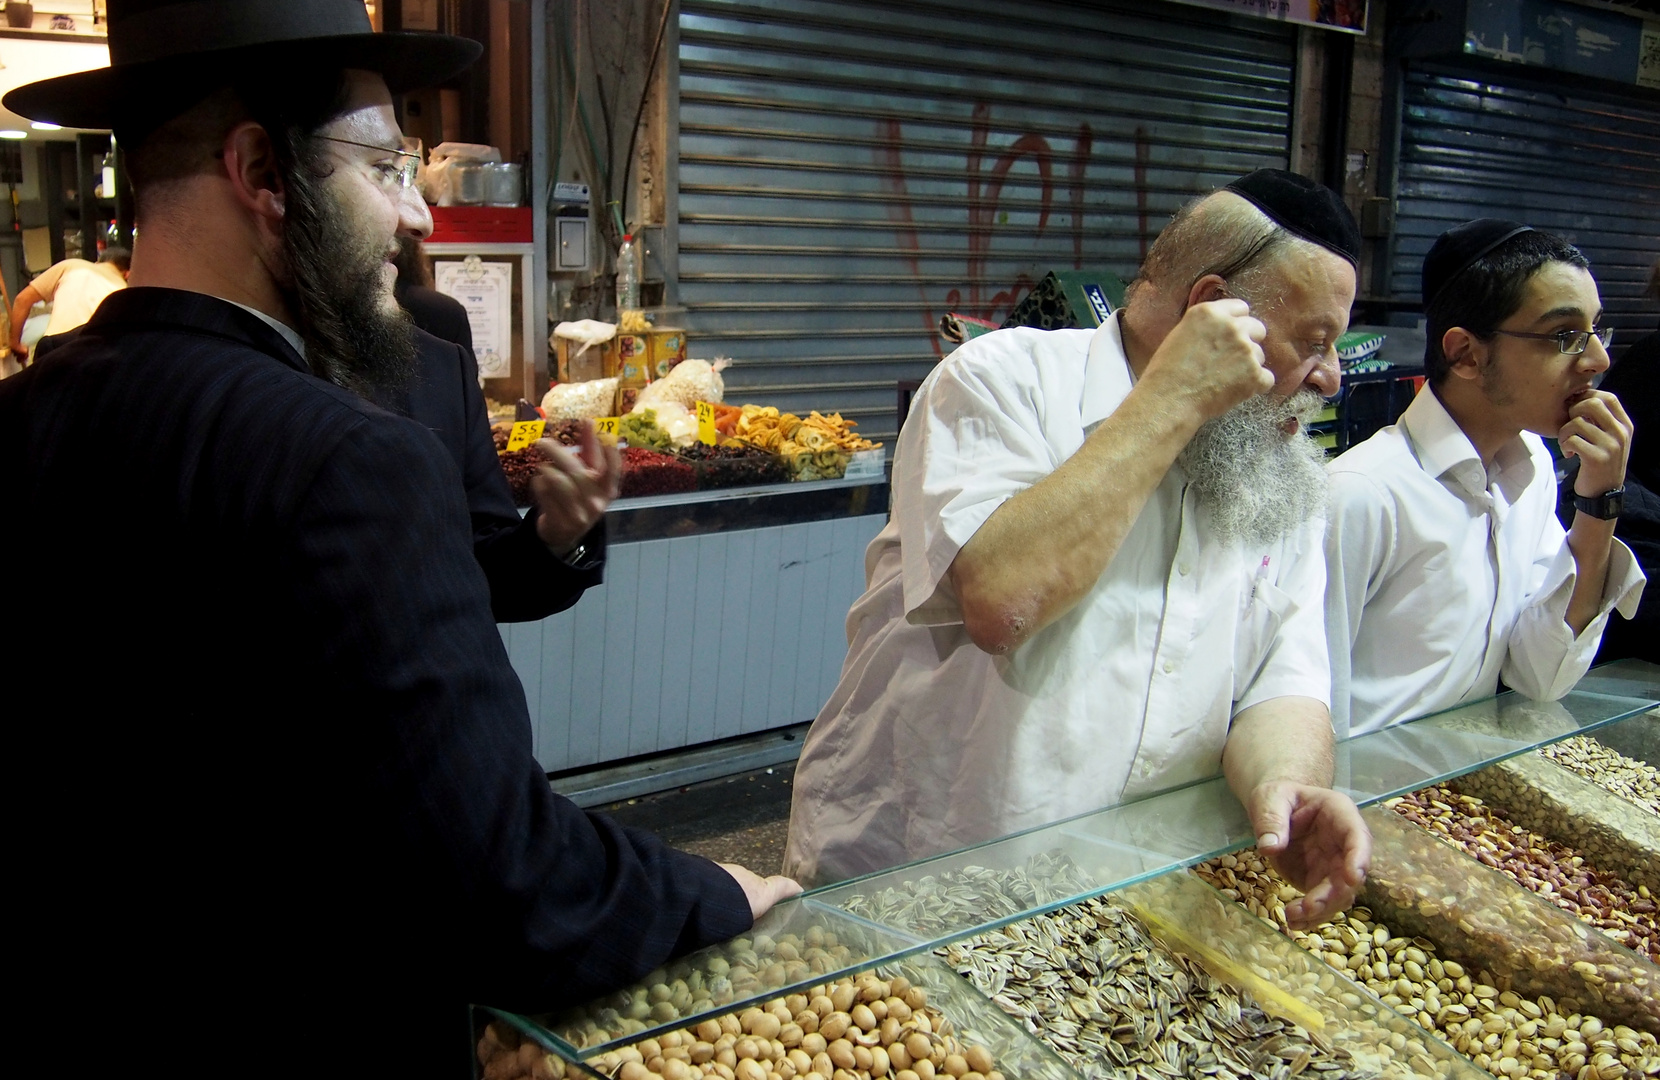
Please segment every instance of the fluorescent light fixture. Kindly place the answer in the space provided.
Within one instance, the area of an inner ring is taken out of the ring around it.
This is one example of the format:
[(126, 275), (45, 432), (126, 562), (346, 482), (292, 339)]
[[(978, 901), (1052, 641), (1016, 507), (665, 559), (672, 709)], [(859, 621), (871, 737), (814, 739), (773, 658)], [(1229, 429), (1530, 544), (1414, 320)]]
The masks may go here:
[(31, 126), (34, 130), (43, 131), (53, 131), (62, 130), (62, 126), (52, 123), (35, 121), (31, 122)]
[(22, 140), (28, 138), (28, 133), (22, 130), (10, 129), (0, 130), (0, 139)]

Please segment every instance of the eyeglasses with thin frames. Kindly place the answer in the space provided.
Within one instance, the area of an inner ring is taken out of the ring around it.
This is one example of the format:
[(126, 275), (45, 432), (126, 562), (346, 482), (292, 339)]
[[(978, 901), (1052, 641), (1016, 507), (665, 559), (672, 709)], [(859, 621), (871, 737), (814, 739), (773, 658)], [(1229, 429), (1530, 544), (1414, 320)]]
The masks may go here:
[(1592, 336), (1596, 337), (1605, 349), (1610, 346), (1614, 335), (1614, 327), (1607, 327), (1588, 330), (1577, 330), (1567, 329), (1548, 334), (1494, 329), (1491, 333), (1527, 339), (1551, 340), (1556, 342), (1561, 353), (1565, 355), (1579, 355), (1584, 353)]
[(419, 155), (405, 150), (385, 147), (330, 136), (317, 136), (323, 140), (373, 150), (403, 159), (396, 165), (384, 162), (376, 163), (374, 167), (384, 186), (405, 190), (414, 186), (421, 159)]

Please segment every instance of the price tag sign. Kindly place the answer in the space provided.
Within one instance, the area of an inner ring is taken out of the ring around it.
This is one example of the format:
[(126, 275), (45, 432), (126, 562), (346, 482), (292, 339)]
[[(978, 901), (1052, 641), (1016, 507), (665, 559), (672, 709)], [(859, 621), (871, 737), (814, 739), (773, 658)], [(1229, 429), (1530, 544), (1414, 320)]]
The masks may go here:
[(616, 417), (604, 417), (594, 420), (596, 434), (614, 442), (619, 438), (620, 418)]
[(718, 438), (715, 419), (715, 411), (713, 405), (708, 402), (698, 401), (696, 405), (696, 414), (698, 425), (698, 438), (701, 443), (712, 446), (717, 444)]
[(545, 428), (545, 421), (541, 420), (516, 422), (512, 427), (507, 447), (507, 451), (517, 451), (527, 447), (541, 438)]

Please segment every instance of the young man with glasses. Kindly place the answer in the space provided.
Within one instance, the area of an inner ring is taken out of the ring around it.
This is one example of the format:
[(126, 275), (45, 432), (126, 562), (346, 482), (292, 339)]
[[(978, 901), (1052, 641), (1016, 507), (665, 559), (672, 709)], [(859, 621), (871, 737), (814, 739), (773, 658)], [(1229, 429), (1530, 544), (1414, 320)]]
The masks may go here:
[[(1561, 238), (1507, 220), (1479, 219), (1445, 232), (1423, 262), (1427, 383), (1400, 420), (1330, 463), (1327, 618), (1333, 675), (1333, 717), (1340, 736), (1369, 731), (1495, 693), (1500, 681), (1534, 699), (1553, 700), (1567, 692), (1588, 669), (1611, 610), (1632, 616), (1645, 580), (1629, 549), (1614, 538), (1633, 426), (1617, 398), (1592, 386), (1607, 366), (1612, 330), (1598, 326), (1603, 308), (1585, 256)], [(1544, 438), (1556, 438), (1563, 456), (1580, 459), (1575, 485), (1577, 514), (1566, 532), (1555, 518), (1556, 474)]]

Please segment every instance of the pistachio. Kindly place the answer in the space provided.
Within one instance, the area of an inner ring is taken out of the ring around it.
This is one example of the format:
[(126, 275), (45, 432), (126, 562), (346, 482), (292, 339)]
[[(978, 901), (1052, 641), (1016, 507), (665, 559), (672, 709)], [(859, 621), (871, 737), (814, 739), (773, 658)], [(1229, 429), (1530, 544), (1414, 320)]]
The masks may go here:
[[(1430, 937), (1409, 937), (1374, 919), (1371, 910), (1360, 906), (1309, 932), (1290, 932), (1281, 917), (1275, 924), (1310, 950), (1365, 936), (1365, 940), (1376, 943), (1380, 926), (1385, 934), (1379, 953), (1400, 956), (1400, 974), (1391, 976), (1387, 964), (1379, 975), (1370, 963), (1351, 970), (1393, 1005), (1417, 1011), (1415, 1017), (1482, 1068), (1499, 1076), (1561, 1075), (1578, 1079), (1579, 1071), (1592, 1060), (1592, 1043), (1615, 1055), (1614, 1061), (1635, 1077), (1651, 1065), (1660, 1070), (1660, 1050), (1651, 1034), (1627, 1028), (1605, 1029), (1600, 1018), (1558, 1009), (1557, 999), (1547, 996), (1531, 997), (1509, 987), (1500, 990), (1490, 972), (1479, 972), (1480, 982), (1471, 979), (1464, 964), (1438, 956), (1439, 946)], [(1279, 896), (1279, 878), (1253, 852), (1241, 853), (1229, 879), (1242, 896)], [(1219, 859), (1195, 868), (1199, 876), (1216, 884)], [(1563, 1039), (1568, 1035), (1583, 1035), (1588, 1024), (1592, 1033), (1582, 1041)], [(1617, 1039), (1629, 1032), (1630, 1047), (1619, 1046)], [(1438, 966), (1443, 977), (1430, 981)], [(1605, 1047), (1596, 1039), (1615, 1039)]]

